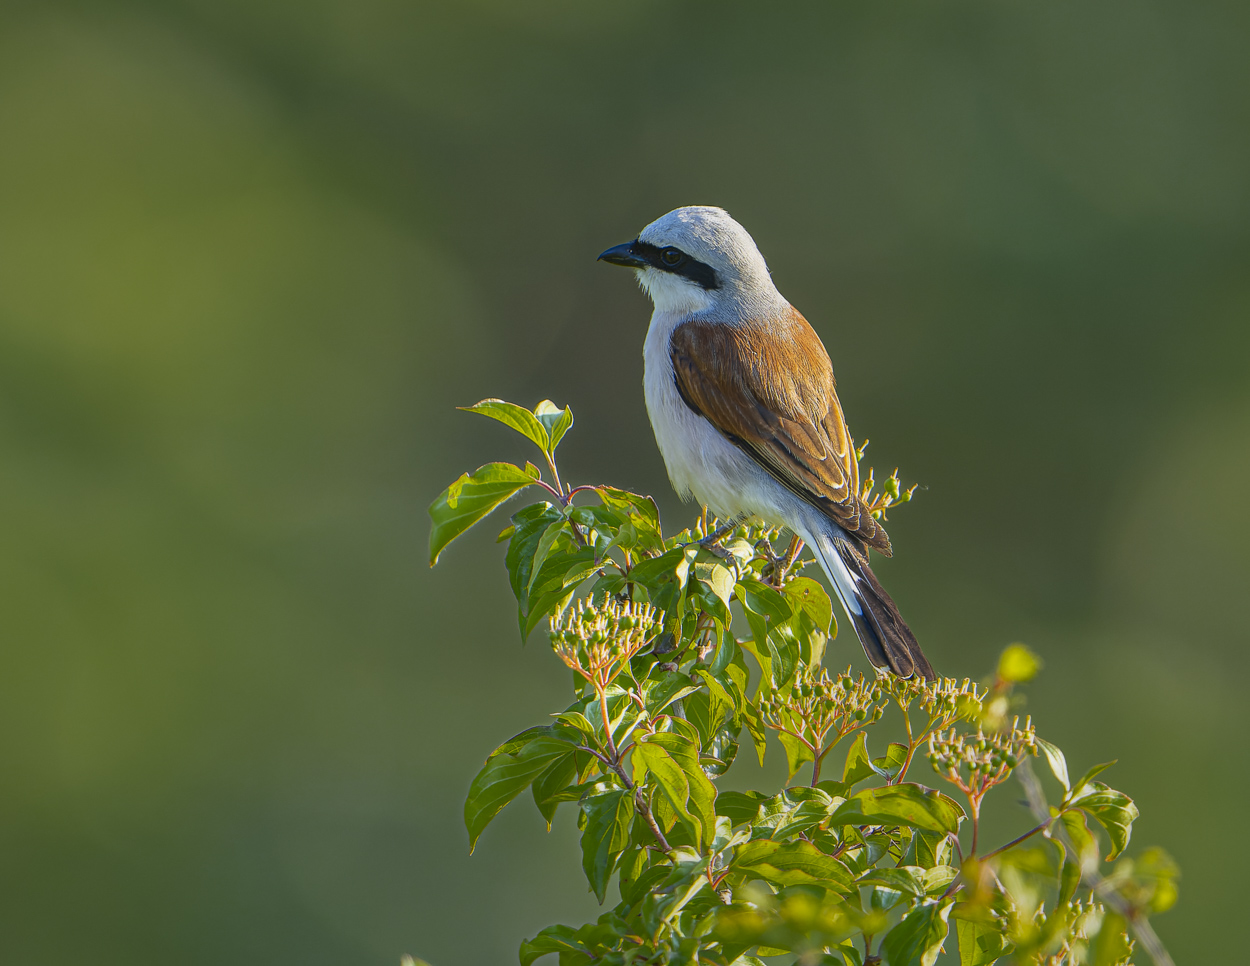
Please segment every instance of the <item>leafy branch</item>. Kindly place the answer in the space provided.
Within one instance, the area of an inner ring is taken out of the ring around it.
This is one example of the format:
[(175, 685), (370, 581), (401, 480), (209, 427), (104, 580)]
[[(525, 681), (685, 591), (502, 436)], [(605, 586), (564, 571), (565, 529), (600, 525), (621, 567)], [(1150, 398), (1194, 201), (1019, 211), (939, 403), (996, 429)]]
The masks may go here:
[[(497, 813), (526, 789), (549, 826), (562, 804), (576, 811), (586, 881), (603, 904), (614, 881), (620, 899), (593, 924), (550, 926), (520, 946), (521, 966), (555, 953), (561, 966), (703, 963), (719, 966), (760, 966), (763, 957), (789, 955), (802, 966), (932, 966), (947, 943), (957, 945), (961, 965), (1113, 966), (1129, 962), (1138, 946), (1159, 966), (1170, 963), (1148, 920), (1176, 901), (1176, 866), (1157, 848), (1125, 858), (1138, 811), (1131, 798), (1097, 780), (1111, 764), (1097, 765), (1072, 782), (1063, 752), (1039, 735), (1016, 689), (1041, 669), (1037, 657), (1021, 644), (1008, 646), (986, 684), (947, 678), (933, 683), (826, 670), (823, 658), (838, 629), (827, 592), (804, 571), (802, 541), (748, 522), (722, 527), (704, 511), (692, 527), (665, 536), (654, 500), (605, 485), (568, 486), (559, 475), (555, 450), (573, 423), (572, 412), (545, 401), (531, 411), (498, 399), (466, 408), (506, 424), (539, 446), (546, 469), (494, 462), (456, 480), (430, 507), (432, 564), (449, 543), (520, 491), (534, 486), (544, 498), (517, 511), (501, 536), (522, 639), (544, 624), (554, 656), (575, 673), (574, 701), (548, 724), (528, 729), (492, 751), (470, 786), (464, 812), (471, 850)], [(780, 746), (791, 782), (809, 764), (809, 780), (773, 792), (724, 790), (717, 785), (736, 760), (742, 740), (749, 742), (761, 763)], [(1029, 830), (987, 850), (981, 840), (982, 813), (1013, 774), (1024, 783), (1033, 820)], [(871, 470), (861, 494), (875, 514), (910, 500), (895, 470), (875, 497)], [(965, 803), (907, 777), (921, 750), (937, 774)], [(1063, 792), (1051, 806), (1028, 762), (1043, 757)], [(840, 774), (829, 763), (838, 747), (846, 748)]]

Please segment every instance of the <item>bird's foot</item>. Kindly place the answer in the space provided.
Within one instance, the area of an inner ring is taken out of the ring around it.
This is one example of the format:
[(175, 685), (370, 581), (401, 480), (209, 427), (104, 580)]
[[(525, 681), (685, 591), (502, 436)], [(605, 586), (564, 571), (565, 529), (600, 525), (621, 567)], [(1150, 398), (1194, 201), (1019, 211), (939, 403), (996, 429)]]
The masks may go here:
[(787, 550), (782, 554), (778, 555), (768, 540), (764, 540), (764, 555), (769, 561), (762, 574), (766, 581), (779, 588), (784, 586), (789, 574), (804, 546), (803, 540), (794, 534)]
[(729, 560), (733, 555), (720, 544), (721, 540), (735, 529), (738, 525), (738, 521), (732, 521), (719, 527), (699, 540), (692, 541), (682, 545), (685, 547), (696, 546), (708, 551), (722, 560)]

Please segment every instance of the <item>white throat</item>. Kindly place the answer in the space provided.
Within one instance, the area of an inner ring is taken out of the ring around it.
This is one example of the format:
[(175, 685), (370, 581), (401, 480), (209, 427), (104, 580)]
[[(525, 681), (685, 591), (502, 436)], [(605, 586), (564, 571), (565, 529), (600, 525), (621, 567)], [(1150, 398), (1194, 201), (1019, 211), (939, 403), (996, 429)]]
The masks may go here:
[(714, 303), (706, 291), (696, 283), (686, 278), (648, 267), (637, 272), (638, 282), (651, 300), (657, 313), (687, 316), (710, 309)]

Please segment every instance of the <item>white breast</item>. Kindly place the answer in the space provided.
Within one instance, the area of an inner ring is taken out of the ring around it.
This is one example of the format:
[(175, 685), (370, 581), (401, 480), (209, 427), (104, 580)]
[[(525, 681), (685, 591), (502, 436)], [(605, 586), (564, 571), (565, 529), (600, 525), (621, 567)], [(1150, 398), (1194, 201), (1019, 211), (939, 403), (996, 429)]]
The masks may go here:
[(687, 318), (688, 314), (656, 310), (652, 317), (644, 348), (644, 388), (649, 417), (673, 486), (683, 499), (695, 498), (723, 520), (744, 516), (758, 517), (774, 525), (796, 524), (797, 500), (739, 448), (719, 433), (709, 422), (686, 406), (676, 387), (670, 353), (670, 338), (674, 328)]

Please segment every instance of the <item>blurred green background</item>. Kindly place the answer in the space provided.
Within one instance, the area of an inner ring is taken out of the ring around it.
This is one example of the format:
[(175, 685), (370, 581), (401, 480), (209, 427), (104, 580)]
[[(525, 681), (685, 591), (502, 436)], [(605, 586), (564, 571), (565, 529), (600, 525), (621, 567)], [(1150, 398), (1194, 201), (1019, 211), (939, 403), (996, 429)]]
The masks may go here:
[[(810, 318), (833, 354), (853, 432), (874, 439), (868, 461), (928, 487), (890, 526), (898, 556), (878, 569), (942, 672), (982, 675), (1007, 641), (1027, 640), (1048, 662), (1029, 707), (1076, 768), (1120, 756), (1111, 780), (1142, 806), (1135, 842), (1163, 844), (1183, 866), (1182, 903), (1156, 923), (1179, 962), (1236, 962), (1246, 836), (1217, 834), (1249, 819), (1244, 688), (1250, 627), (1250, 7), (1239, 0), (1092, 0), (861, 4), (466, 2), (441, 6), (385, 0), (42, 0), (0, 6), (0, 941), (9, 964), (390, 964), (409, 951), (443, 966), (513, 962), (518, 941), (549, 922), (593, 917), (567, 814), (549, 837), (526, 802), (505, 811), (470, 858), (459, 809), (477, 763), (499, 742), (562, 704), (568, 681), (539, 640), (522, 650), (493, 524), (452, 547), (437, 571), (426, 570), (427, 503), (464, 468), (527, 454), (502, 428), (451, 409), (489, 395), (572, 404), (579, 422), (563, 448), (566, 478), (655, 492), (670, 524), (682, 520), (645, 420), (639, 351), (650, 308), (626, 275), (593, 258), (678, 204), (723, 204), (753, 232), (784, 294)], [(859, 655), (845, 639), (832, 646), (831, 663)]]

